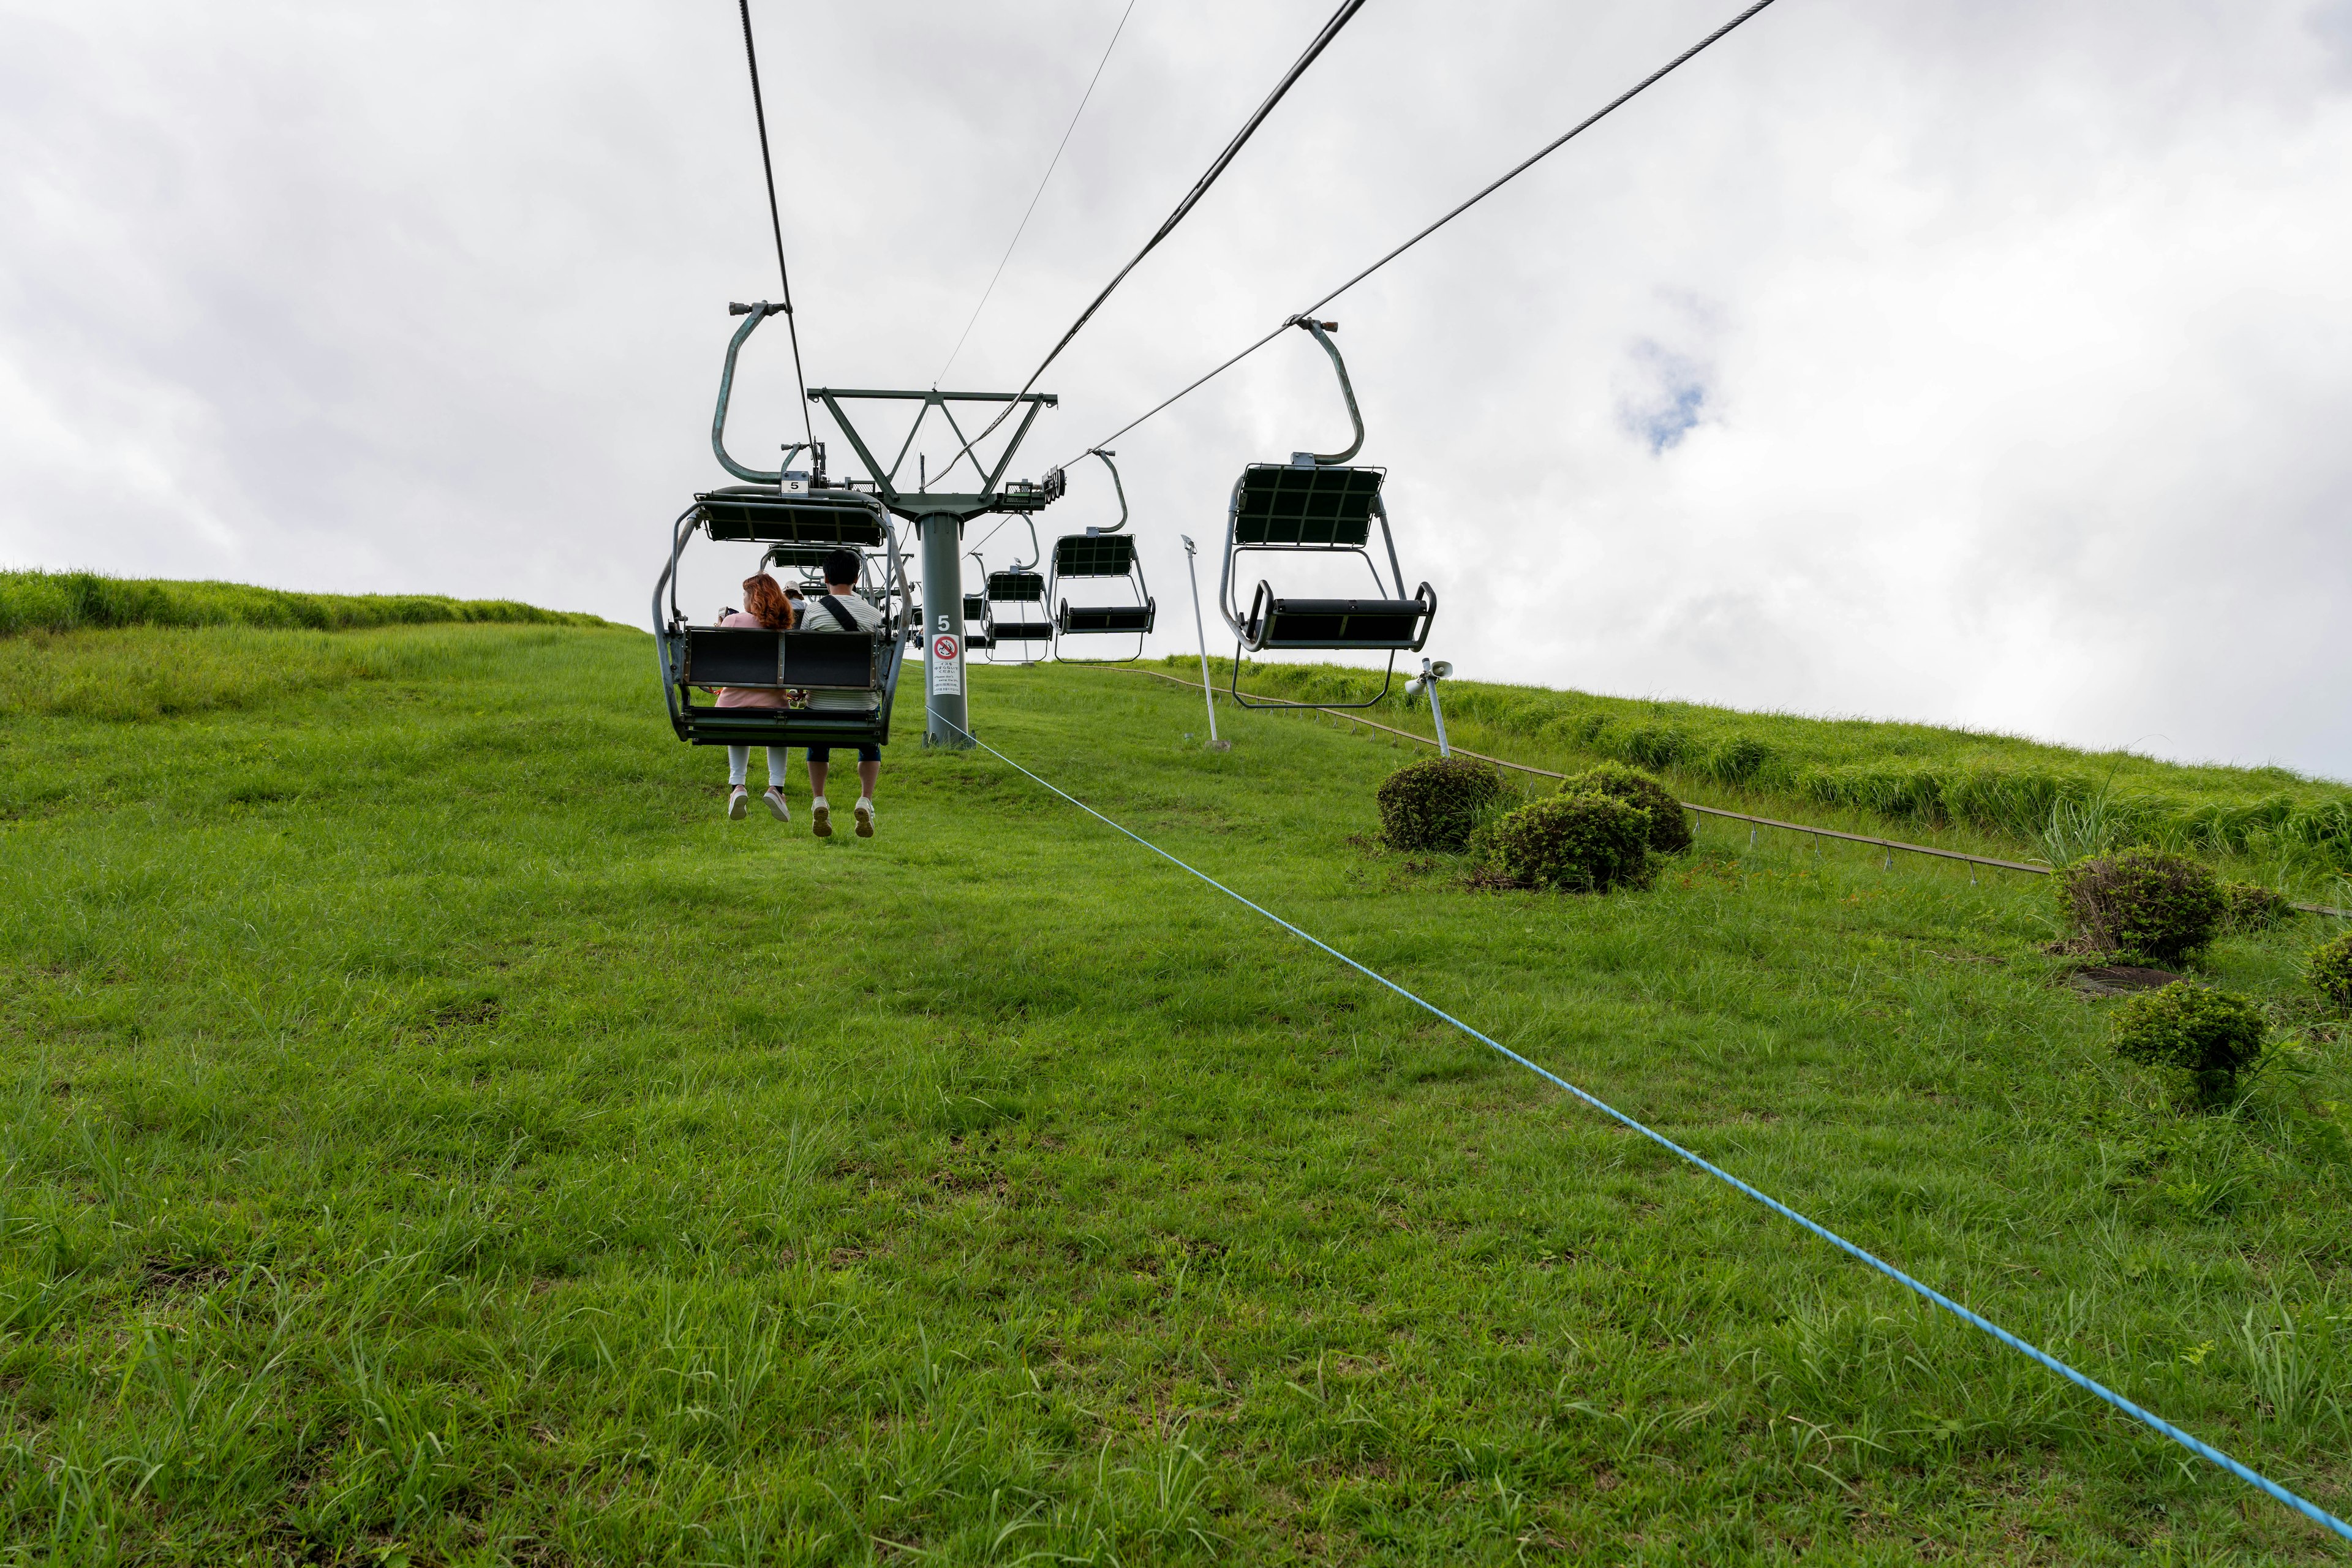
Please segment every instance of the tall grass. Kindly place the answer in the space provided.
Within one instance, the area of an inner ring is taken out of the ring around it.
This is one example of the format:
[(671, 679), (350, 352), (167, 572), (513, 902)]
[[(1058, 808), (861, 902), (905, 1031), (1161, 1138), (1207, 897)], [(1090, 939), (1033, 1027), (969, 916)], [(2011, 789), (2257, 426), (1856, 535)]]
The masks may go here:
[(465, 622), (587, 626), (602, 624), (598, 616), (551, 611), (509, 600), (463, 600), (431, 595), (333, 595), (291, 592), (236, 584), (119, 578), (90, 572), (0, 571), (0, 636), (100, 628), (232, 626), (277, 629), (346, 630), (404, 625)]

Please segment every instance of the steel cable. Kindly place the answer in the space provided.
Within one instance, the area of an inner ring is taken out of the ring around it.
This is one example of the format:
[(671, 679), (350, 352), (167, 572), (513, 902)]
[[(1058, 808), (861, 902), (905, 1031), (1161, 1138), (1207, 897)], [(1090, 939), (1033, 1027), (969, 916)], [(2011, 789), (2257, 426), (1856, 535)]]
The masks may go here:
[(1032, 781), (1154, 854), (1506, 1058), (1563, 1089), (1580, 1101), (1707, 1173), (1969, 1324), (2347, 1541), (2352, 1542), (2351, 1525), (1964, 1306), (1449, 1014), (1422, 997), (1183, 861), (1054, 784), (950, 721), (941, 720), (977, 746)]
[[(1135, 256), (1127, 262), (1080, 314), (1019, 389), (1024, 395), (1128, 276), (1157, 246), (1169, 237), (1204, 195), (1286, 93), (1360, 8), (1365, 0), (1342, 0), (1341, 5), (1263, 102)], [(1017, 404), (1010, 402), (984, 428), (966, 441), (942, 471), (949, 470), (1008, 417)]]
[(782, 311), (785, 316), (792, 347), (799, 405), (803, 416), (804, 434), (813, 451), (814, 440), (783, 244), (781, 235), (780, 212), (748, 0), (739, 0), (753, 100), (782, 291)]
[(1520, 162), (1318, 300), (1286, 318), (1280, 325), (1150, 410), (1091, 446), (1105, 446), (1150, 419), (1275, 341), (1296, 322), (1315, 316), (1323, 308), (1641, 94), (1773, 4), (1775, 0), (1754, 0), (1753, 4), (1591, 115)]
[(991, 279), (957, 342), (931, 384), (934, 391), (951, 367), (996, 287), (1069, 142), (1138, 0), (1128, 0), (1127, 5), (1036, 189)]

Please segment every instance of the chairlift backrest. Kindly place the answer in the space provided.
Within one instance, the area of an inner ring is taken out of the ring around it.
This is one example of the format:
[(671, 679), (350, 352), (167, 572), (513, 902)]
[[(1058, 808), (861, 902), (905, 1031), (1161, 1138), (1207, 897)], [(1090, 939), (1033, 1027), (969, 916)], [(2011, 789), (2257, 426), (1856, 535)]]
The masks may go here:
[(1043, 575), (1033, 571), (1012, 569), (989, 574), (986, 580), (986, 596), (988, 600), (1003, 603), (1042, 603), (1045, 597), (1046, 581)]
[(1056, 541), (1053, 558), (1055, 577), (1124, 577), (1131, 574), (1135, 563), (1135, 542), (1133, 536), (1125, 534), (1071, 535)]
[(853, 637), (833, 632), (785, 631), (747, 627), (689, 627), (685, 630), (682, 680), (691, 686), (880, 691), (886, 645), (891, 640), (887, 631)]
[(1232, 543), (1243, 547), (1299, 547), (1362, 548), (1369, 542), (1374, 506), (1379, 500), (1384, 472), (1381, 468), (1255, 464), (1245, 468), (1232, 510)]

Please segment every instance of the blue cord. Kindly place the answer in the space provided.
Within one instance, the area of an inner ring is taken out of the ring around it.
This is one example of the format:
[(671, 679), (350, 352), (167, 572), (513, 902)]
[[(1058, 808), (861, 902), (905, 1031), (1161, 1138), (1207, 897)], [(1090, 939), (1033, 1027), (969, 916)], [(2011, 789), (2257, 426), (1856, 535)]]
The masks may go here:
[(2352, 1526), (2294, 1493), (1794, 1210), (1473, 1027), (1147, 840), (1034, 773), (942, 716), (934, 714), (973, 743), (1040, 785), (1199, 879), (1584, 1102), (2350, 1542)]

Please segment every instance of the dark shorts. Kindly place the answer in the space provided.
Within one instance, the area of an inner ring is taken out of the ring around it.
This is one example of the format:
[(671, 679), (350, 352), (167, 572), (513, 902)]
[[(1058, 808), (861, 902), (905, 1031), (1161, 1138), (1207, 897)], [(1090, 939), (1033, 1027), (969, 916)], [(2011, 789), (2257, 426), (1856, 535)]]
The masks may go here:
[[(875, 742), (856, 742), (856, 747), (860, 763), (878, 763), (881, 759), (879, 743)], [(833, 748), (828, 745), (812, 745), (807, 748), (807, 759), (812, 763), (829, 763)]]

